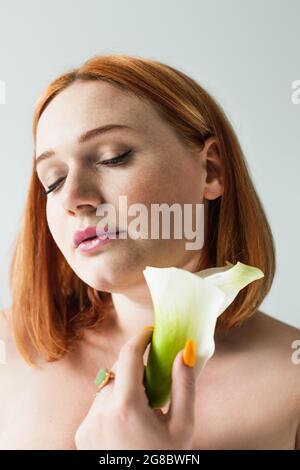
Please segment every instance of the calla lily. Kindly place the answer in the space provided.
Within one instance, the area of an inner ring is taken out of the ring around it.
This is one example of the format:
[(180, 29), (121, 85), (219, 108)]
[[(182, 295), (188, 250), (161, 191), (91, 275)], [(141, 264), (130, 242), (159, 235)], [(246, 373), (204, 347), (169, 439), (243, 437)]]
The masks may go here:
[(234, 265), (227, 261), (225, 267), (211, 268), (195, 273), (176, 267), (160, 268), (147, 266), (143, 271), (144, 276), (150, 291), (154, 309), (154, 329), (145, 372), (145, 383), (149, 404), (153, 408), (159, 408), (165, 405), (170, 397), (172, 369), (173, 361), (180, 350), (184, 349), (187, 340), (192, 339), (196, 345), (197, 358), (195, 368), (196, 378), (215, 351), (214, 334), (217, 319), (233, 301), (241, 289), (257, 279), (261, 278), (265, 275), (260, 269), (238, 262)]

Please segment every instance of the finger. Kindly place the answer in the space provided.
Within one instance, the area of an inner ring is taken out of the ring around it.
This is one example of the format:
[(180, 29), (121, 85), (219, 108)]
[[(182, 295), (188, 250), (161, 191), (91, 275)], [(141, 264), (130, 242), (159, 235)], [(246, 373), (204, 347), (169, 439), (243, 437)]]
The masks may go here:
[(121, 348), (118, 360), (114, 388), (114, 393), (119, 394), (126, 402), (126, 400), (130, 401), (136, 394), (139, 390), (143, 391), (144, 389), (143, 383), (144, 375), (144, 365), (143, 356), (148, 345), (152, 337), (153, 329), (148, 328), (143, 330), (133, 337)]
[(192, 359), (192, 363), (195, 362), (196, 354), (196, 346), (194, 341), (188, 341), (185, 349), (180, 351), (175, 358), (173, 365), (172, 374), (171, 403), (167, 414), (171, 433), (182, 436), (193, 431), (194, 427), (195, 415), (196, 384), (195, 367), (188, 366), (184, 363), (183, 358), (184, 351), (185, 351), (185, 358), (188, 352), (189, 357), (193, 356)]

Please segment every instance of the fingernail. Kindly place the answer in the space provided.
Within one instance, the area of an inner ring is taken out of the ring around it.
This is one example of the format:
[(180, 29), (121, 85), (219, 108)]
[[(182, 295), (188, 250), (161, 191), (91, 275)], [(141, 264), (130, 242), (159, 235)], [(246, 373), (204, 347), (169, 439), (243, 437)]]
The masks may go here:
[(196, 342), (192, 339), (188, 339), (185, 345), (185, 347), (183, 353), (183, 362), (189, 367), (194, 367), (194, 366), (196, 362)]
[(145, 330), (153, 331), (154, 330), (154, 326), (152, 325), (148, 325), (144, 327), (144, 331)]

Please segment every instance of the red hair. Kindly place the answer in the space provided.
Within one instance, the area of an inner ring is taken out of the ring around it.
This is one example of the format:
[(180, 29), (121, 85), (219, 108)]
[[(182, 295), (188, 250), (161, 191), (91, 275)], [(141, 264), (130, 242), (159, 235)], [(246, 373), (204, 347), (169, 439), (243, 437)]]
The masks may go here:
[[(215, 136), (225, 175), (223, 195), (214, 200), (209, 200), (205, 238), (203, 267), (223, 266), (227, 260), (234, 264), (238, 261), (258, 267), (264, 272), (264, 277), (242, 289), (234, 301), (218, 320), (217, 328), (231, 328), (249, 318), (257, 309), (271, 287), (275, 271), (275, 251), (273, 237), (261, 202), (254, 188), (239, 142), (233, 129), (219, 104), (194, 80), (182, 72), (168, 65), (152, 60), (138, 57), (121, 55), (104, 55), (91, 58), (81, 66), (62, 75), (49, 84), (37, 103), (33, 120), (33, 135), (35, 148), (37, 124), (42, 113), (56, 95), (78, 80), (102, 80), (149, 101), (165, 121), (176, 130), (178, 136), (190, 147), (202, 145), (207, 137)], [(34, 364), (35, 356), (43, 356), (49, 361), (59, 360), (81, 336), (84, 329), (97, 327), (108, 313), (112, 305), (111, 294), (94, 290), (78, 278), (67, 263), (51, 236), (46, 219), (46, 196), (35, 171), (35, 151), (34, 147), (32, 171), (21, 228), (17, 238), (10, 269), (10, 284), (12, 292), (12, 328), (18, 349), (27, 363)]]

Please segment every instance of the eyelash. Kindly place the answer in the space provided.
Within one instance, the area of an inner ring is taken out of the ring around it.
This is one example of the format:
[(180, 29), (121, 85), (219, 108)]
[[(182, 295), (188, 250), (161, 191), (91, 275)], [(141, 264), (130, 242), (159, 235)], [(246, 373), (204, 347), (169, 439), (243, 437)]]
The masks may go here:
[[(98, 162), (97, 164), (100, 164), (108, 166), (112, 165), (113, 166), (118, 166), (118, 164), (125, 164), (128, 160), (133, 150), (129, 150), (124, 153), (110, 159)], [(63, 176), (56, 181), (50, 185), (48, 187), (46, 191), (45, 189), (45, 194), (47, 195), (51, 192), (53, 192), (58, 189), (59, 188), (57, 188), (59, 184), (64, 178)]]

